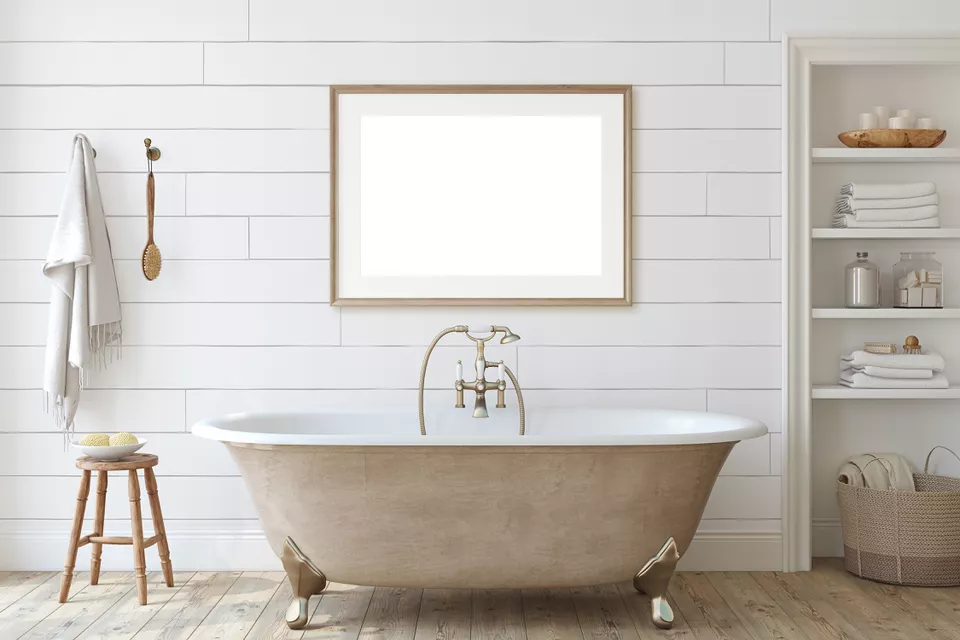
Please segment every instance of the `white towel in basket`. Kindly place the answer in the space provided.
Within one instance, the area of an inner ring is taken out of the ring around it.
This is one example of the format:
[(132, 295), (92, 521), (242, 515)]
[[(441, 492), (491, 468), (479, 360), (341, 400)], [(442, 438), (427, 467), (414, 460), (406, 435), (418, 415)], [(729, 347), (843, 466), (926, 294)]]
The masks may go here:
[(849, 458), (841, 467), (838, 474), (839, 482), (856, 487), (863, 487), (880, 490), (894, 490), (908, 492), (916, 492), (912, 470), (908, 462), (901, 455), (889, 453), (874, 454), (870, 453)]

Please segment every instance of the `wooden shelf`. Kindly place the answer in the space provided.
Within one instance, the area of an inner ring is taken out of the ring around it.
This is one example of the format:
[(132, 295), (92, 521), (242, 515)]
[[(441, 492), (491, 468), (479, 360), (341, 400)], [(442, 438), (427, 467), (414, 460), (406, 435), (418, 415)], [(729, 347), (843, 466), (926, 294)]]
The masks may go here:
[(945, 400), (960, 399), (960, 387), (944, 389), (856, 389), (841, 385), (814, 385), (812, 393), (813, 399), (936, 399)]
[(931, 149), (909, 148), (857, 148), (835, 147), (817, 147), (812, 149), (812, 161), (816, 163), (827, 162), (960, 162), (960, 149), (952, 148), (935, 148)]
[(813, 228), (812, 233), (812, 239), (838, 240), (849, 239), (853, 240), (876, 239), (960, 239), (960, 228), (914, 229), (860, 229), (832, 228)]
[(927, 308), (898, 309), (892, 308), (864, 309), (830, 308), (814, 308), (811, 315), (815, 319), (960, 319), (960, 308), (945, 308), (941, 309)]

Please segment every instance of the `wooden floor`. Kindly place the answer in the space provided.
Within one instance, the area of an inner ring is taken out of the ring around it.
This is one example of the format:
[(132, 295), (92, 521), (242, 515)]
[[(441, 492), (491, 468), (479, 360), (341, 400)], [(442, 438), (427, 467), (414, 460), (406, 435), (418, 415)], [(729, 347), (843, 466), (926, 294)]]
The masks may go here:
[(810, 574), (752, 573), (682, 573), (675, 578), (669, 595), (677, 618), (673, 631), (657, 631), (649, 621), (648, 600), (626, 584), (571, 589), (508, 591), (463, 591), (369, 588), (332, 584), (323, 596), (311, 599), (312, 617), (306, 631), (289, 631), (282, 618), (292, 595), (283, 573), (176, 573), (174, 589), (165, 587), (159, 574), (149, 575), (149, 605), (138, 606), (132, 573), (105, 573), (99, 586), (87, 585), (88, 574), (77, 573), (68, 603), (58, 604), (59, 573), (0, 573), (0, 639), (197, 639), (456, 640), (632, 640), (651, 638), (682, 638), (690, 640), (767, 640), (775, 638), (877, 640), (960, 639), (960, 589), (897, 588), (859, 580), (846, 573), (838, 560), (819, 560)]

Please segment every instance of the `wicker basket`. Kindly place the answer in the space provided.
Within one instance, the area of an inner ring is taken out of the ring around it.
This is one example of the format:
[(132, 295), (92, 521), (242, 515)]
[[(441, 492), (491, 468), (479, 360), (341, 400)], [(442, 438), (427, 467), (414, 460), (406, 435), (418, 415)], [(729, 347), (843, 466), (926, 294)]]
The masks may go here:
[(945, 447), (934, 447), (927, 456), (923, 474), (914, 474), (916, 492), (908, 492), (862, 488), (838, 482), (838, 495), (840, 506), (846, 570), (860, 577), (886, 583), (914, 586), (949, 587), (960, 585), (960, 479), (928, 474), (931, 456), (937, 448), (957, 454)]

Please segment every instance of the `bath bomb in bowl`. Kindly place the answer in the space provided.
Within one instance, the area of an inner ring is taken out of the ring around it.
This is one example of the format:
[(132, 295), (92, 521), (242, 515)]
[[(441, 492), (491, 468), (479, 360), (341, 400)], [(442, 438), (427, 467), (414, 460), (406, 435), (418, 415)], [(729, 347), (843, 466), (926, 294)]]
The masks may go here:
[(138, 444), (138, 439), (133, 434), (125, 432), (121, 432), (116, 434), (115, 434), (109, 438), (109, 445), (114, 446)]
[(109, 446), (111, 443), (111, 438), (106, 434), (96, 433), (84, 435), (79, 444), (85, 446)]

